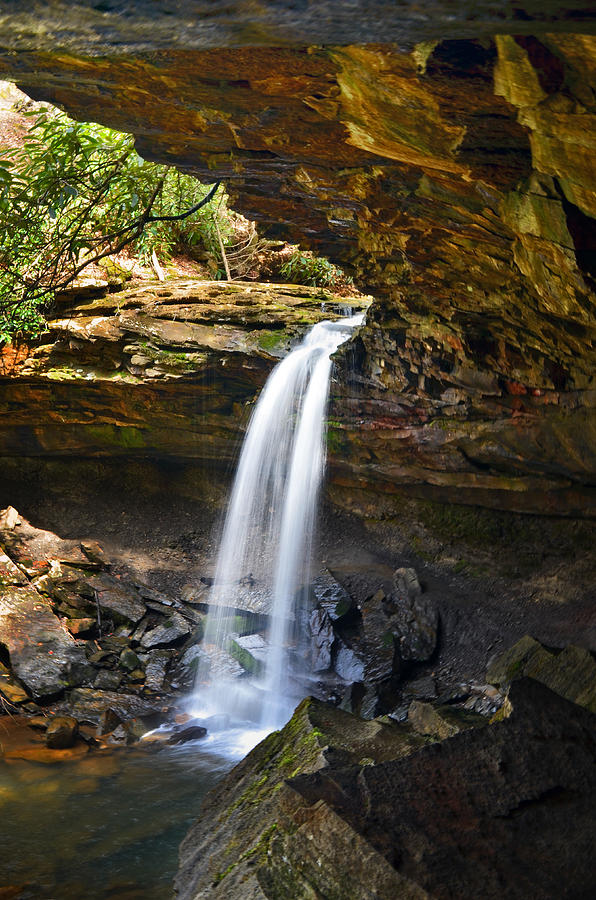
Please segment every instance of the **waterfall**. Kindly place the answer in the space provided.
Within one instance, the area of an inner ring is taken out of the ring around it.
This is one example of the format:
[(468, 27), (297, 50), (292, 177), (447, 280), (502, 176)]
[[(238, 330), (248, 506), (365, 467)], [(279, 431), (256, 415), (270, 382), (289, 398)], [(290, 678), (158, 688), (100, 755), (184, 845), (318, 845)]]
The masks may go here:
[[(197, 688), (193, 705), (256, 723), (265, 731), (282, 725), (290, 714), (297, 696), (291, 684), (289, 643), (296, 625), (297, 604), (309, 581), (318, 495), (325, 464), (325, 417), (333, 354), (363, 320), (362, 314), (316, 324), (294, 350), (272, 370), (254, 411), (242, 449), (223, 530), (209, 602)], [(230, 678), (229, 637), (235, 632), (239, 608), (266, 615), (268, 625), (266, 639), (262, 643), (263, 662), (250, 678)]]

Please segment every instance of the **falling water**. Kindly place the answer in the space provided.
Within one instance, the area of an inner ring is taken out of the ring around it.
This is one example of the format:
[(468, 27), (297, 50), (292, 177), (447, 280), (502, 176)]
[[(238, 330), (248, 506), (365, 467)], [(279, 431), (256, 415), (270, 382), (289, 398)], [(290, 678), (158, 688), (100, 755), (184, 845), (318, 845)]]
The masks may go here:
[[(318, 494), (324, 468), (325, 416), (333, 354), (363, 320), (362, 314), (316, 324), (301, 343), (271, 373), (252, 416), (242, 450), (223, 531), (211, 594), (203, 644), (206, 649), (199, 671), (197, 690), (193, 705), (228, 714), (235, 719), (250, 720), (266, 731), (281, 725), (288, 718), (297, 695), (291, 684), (288, 646), (295, 623), (297, 598), (310, 581), (311, 552)], [(233, 618), (238, 608), (268, 614), (268, 630), (263, 665), (259, 675), (248, 679), (231, 679), (226, 671), (229, 634), (234, 631)]]

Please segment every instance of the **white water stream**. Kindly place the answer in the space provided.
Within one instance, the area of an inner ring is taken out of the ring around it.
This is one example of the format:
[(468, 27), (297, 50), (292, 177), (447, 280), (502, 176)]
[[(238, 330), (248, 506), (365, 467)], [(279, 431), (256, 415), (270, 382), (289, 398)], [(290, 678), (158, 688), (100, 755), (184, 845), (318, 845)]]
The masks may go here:
[[(251, 722), (255, 740), (287, 721), (300, 694), (295, 665), (290, 664), (292, 641), (299, 624), (296, 620), (300, 598), (310, 583), (312, 546), (319, 490), (325, 465), (325, 419), (333, 354), (363, 320), (362, 314), (316, 324), (301, 343), (273, 369), (256, 406), (245, 439), (222, 534), (203, 642), (203, 654), (191, 708), (196, 715), (227, 714), (233, 722)], [(267, 614), (266, 640), (256, 639), (263, 656), (259, 672), (248, 678), (231, 677), (228, 651), (230, 637), (238, 627), (237, 609)]]

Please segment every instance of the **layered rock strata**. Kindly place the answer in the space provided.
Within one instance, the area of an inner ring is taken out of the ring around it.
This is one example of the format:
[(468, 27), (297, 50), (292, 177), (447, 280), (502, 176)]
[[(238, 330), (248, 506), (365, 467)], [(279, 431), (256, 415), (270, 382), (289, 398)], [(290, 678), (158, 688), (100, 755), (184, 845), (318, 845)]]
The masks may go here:
[(0, 709), (13, 712), (35, 713), (49, 705), (51, 714), (64, 709), (85, 723), (98, 726), (98, 734), (109, 732), (122, 723), (140, 719), (131, 738), (136, 738), (163, 719), (178, 687), (191, 688), (197, 663), (190, 651), (202, 637), (202, 602), (184, 602), (114, 571), (98, 543), (62, 539), (52, 532), (34, 527), (11, 506), (0, 513)]
[(98, 298), (64, 300), (49, 322), (49, 331), (37, 345), (21, 344), (0, 349), (0, 454), (4, 456), (145, 456), (212, 461), (223, 468), (235, 458), (240, 430), (246, 423), (250, 406), (274, 366), (317, 320), (339, 317), (344, 301), (324, 290), (288, 285), (229, 284), (185, 281), (146, 285)]
[(525, 679), (511, 687), (510, 714), (491, 724), (470, 728), (471, 721), (444, 734), (416, 734), (416, 716), (409, 726), (363, 721), (310, 700), (303, 702), (288, 725), (258, 746), (207, 798), (200, 817), (181, 846), (181, 862), (176, 884), (180, 900), (208, 897), (294, 898), (332, 897), (338, 900), (449, 897), (552, 897), (564, 887), (570, 896), (588, 895), (595, 885), (589, 850), (594, 823), (594, 714), (561, 698), (538, 683)]
[(28, 5), (11, 23), (4, 19), (0, 75), (14, 79), (33, 96), (62, 104), (75, 114), (135, 132), (141, 154), (178, 165), (208, 181), (223, 177), (238, 209), (257, 219), (269, 234), (299, 240), (341, 262), (378, 301), (337, 386), (334, 408), (337, 500), (366, 510), (370, 496), (389, 495), (388, 508), (398, 508), (404, 494), (535, 512), (589, 514), (594, 512), (594, 308), (596, 185), (594, 162), (596, 50), (593, 14), (584, 8), (526, 4), (509, 7), (426, 6), (374, 4), (363, 18), (357, 4), (344, 9), (317, 8), (318, 36), (312, 44), (313, 9), (280, 3), (262, 4), (250, 26), (243, 5), (230, 4), (221, 14), (195, 3), (183, 14), (175, 3), (171, 25), (160, 8), (149, 36), (145, 3), (127, 4), (127, 42), (115, 6), (99, 12), (81, 3), (66, 25), (56, 25), (60, 4), (51, 6), (41, 27), (31, 30)]

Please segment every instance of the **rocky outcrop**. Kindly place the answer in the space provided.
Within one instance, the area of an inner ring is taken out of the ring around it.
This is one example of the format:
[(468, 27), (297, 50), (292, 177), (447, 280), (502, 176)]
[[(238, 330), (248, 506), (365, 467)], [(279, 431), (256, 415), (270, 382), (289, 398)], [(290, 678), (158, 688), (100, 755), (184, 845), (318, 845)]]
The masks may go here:
[(524, 677), (530, 677), (540, 682), (563, 697), (596, 713), (596, 661), (592, 653), (587, 649), (575, 646), (568, 646), (561, 650), (548, 649), (527, 634), (504, 653), (498, 655), (490, 661), (487, 671), (487, 681), (505, 687), (515, 680)]
[(538, 683), (526, 679), (515, 684), (510, 692), (511, 714), (481, 728), (452, 728), (439, 743), (424, 725), (425, 736), (402, 726), (363, 721), (307, 699), (286, 728), (263, 741), (207, 798), (200, 817), (181, 846), (181, 861), (176, 883), (179, 900), (196, 900), (200, 897), (300, 898), (304, 897), (365, 898), (487, 897), (551, 898), (564, 887), (569, 896), (587, 896), (596, 886), (588, 848), (594, 825), (596, 719), (593, 714), (561, 698)]
[(114, 571), (97, 543), (61, 539), (54, 533), (34, 527), (12, 507), (0, 513), (0, 702), (15, 711), (37, 712), (37, 705), (59, 704), (52, 711), (65, 711), (85, 722), (111, 732), (104, 720), (109, 712), (112, 727), (134, 719), (153, 718), (153, 724), (143, 723), (135, 738), (156, 724), (155, 715), (165, 713), (181, 682), (189, 688), (194, 673), (186, 674), (184, 654), (202, 638), (202, 602), (183, 602)]
[(246, 405), (251, 404), (274, 364), (319, 320), (338, 317), (344, 301), (325, 290), (300, 286), (171, 281), (166, 285), (151, 283), (99, 298), (82, 298), (76, 290), (62, 299), (40, 343), (4, 347), (0, 352), (0, 456), (145, 456), (211, 460), (223, 468), (234, 458), (239, 430), (249, 417)]
[(201, 3), (152, 12), (150, 30), (143, 1), (127, 5), (126, 25), (111, 5), (103, 11), (82, 3), (57, 26), (62, 3), (52, 4), (32, 28), (30, 5), (1, 22), (0, 74), (18, 81), (32, 96), (56, 101), (75, 113), (135, 132), (141, 154), (177, 164), (207, 181), (223, 177), (238, 209), (257, 219), (269, 234), (300, 240), (340, 262), (377, 298), (355, 349), (344, 352), (344, 366), (336, 386), (332, 422), (335, 499), (367, 512), (382, 493), (387, 512), (395, 512), (407, 497), (445, 499), (529, 512), (591, 514), (594, 510), (594, 245), (596, 205), (594, 157), (594, 16), (582, 6), (526, 2), (496, 10), (493, 4), (402, 4), (332, 5), (260, 4), (248, 21), (243, 4), (229, 4), (223, 12)]

